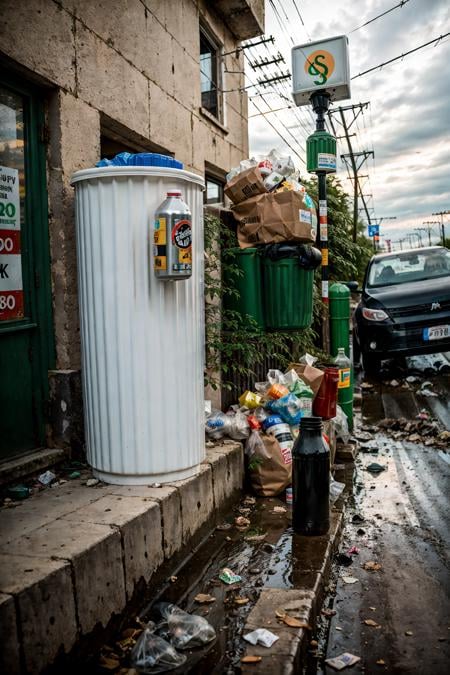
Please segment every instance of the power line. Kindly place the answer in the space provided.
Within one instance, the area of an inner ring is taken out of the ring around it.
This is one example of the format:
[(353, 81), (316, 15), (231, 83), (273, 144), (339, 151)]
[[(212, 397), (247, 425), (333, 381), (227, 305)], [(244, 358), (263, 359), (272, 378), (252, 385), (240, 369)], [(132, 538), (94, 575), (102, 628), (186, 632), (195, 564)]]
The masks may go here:
[(260, 108), (254, 103), (255, 106), (259, 113), (263, 115), (267, 122), (273, 129), (282, 140), (302, 162), (306, 165), (305, 161), (301, 156), (290, 144), (283, 136), (277, 128), (272, 124), (270, 120), (266, 119), (266, 114), (268, 114), (260, 110)]
[(305, 29), (306, 34), (307, 34), (309, 40), (311, 40), (310, 36), (307, 29), (297, 4), (296, 0), (292, 0), (293, 4), (298, 15), (302, 25)]
[(436, 43), (435, 46), (445, 38), (449, 36), (450, 32), (449, 32), (434, 39), (417, 47), (394, 58), (380, 64), (360, 73), (356, 75), (351, 78), (352, 80), (362, 76), (375, 70), (380, 69), (384, 66), (404, 58), (404, 57), (413, 53), (421, 49), (434, 43)]
[(354, 32), (366, 26), (380, 18), (400, 7), (401, 8), (410, 0), (401, 0), (401, 2), (396, 5), (395, 6), (376, 16), (366, 22), (362, 24), (350, 31), (349, 30), (349, 34)]

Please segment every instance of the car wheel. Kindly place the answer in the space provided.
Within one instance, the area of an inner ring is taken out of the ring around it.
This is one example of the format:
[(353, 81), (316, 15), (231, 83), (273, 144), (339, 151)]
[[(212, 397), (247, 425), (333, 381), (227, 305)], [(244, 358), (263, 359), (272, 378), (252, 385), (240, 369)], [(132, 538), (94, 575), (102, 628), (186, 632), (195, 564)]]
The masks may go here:
[(362, 363), (365, 375), (370, 376), (375, 376), (380, 375), (381, 365), (381, 359), (377, 357), (372, 354), (366, 354), (362, 353)]

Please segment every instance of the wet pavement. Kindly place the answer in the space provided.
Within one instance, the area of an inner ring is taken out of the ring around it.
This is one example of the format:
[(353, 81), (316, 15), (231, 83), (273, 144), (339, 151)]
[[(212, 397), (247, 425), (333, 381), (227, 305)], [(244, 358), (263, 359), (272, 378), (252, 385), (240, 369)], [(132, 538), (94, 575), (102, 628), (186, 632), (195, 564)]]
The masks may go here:
[[(362, 659), (349, 672), (438, 675), (447, 673), (450, 654), (450, 609), (449, 572), (450, 516), (448, 505), (450, 482), (450, 457), (448, 440), (441, 448), (394, 439), (375, 430), (374, 423), (386, 417), (413, 419), (421, 412), (434, 417), (441, 430), (450, 428), (450, 378), (447, 374), (428, 375), (429, 387), (437, 396), (423, 396), (419, 393), (425, 375), (408, 386), (400, 376), (391, 387), (392, 376), (384, 383), (372, 382), (373, 387), (363, 391), (361, 427), (370, 429), (372, 440), (366, 441), (357, 459), (353, 478), (347, 470), (347, 480), (353, 484), (353, 494), (349, 501), (341, 552), (347, 554), (353, 545), (359, 549), (359, 554), (349, 554), (349, 566), (335, 564), (329, 593), (324, 606), (330, 610), (330, 617), (321, 616), (318, 625), (319, 648), (312, 651), (307, 673), (331, 674), (336, 671), (322, 662), (321, 655), (331, 658), (348, 651)], [(385, 468), (379, 473), (372, 473), (366, 468), (375, 462)]]
[[(438, 435), (449, 427), (450, 375), (443, 373), (431, 375), (417, 372), (415, 382), (407, 382), (408, 370), (390, 371), (385, 382), (373, 381), (363, 392), (361, 415), (357, 416), (356, 437), (360, 439), (360, 452), (355, 462), (337, 464), (335, 478), (347, 484), (346, 494), (334, 506), (334, 546), (338, 540), (339, 517), (346, 499), (346, 523), (340, 549), (341, 557), (335, 556), (328, 537), (292, 537), (289, 507), (281, 500), (245, 498), (224, 519), (223, 524), (203, 542), (173, 577), (164, 581), (156, 591), (151, 604), (140, 612), (140, 620), (123, 625), (120, 632), (82, 669), (87, 673), (105, 673), (105, 658), (120, 661), (114, 672), (130, 673), (129, 651), (121, 652), (120, 644), (133, 628), (139, 630), (146, 621), (156, 619), (155, 605), (161, 600), (175, 603), (187, 611), (204, 616), (216, 629), (217, 639), (205, 648), (189, 651), (187, 662), (173, 674), (236, 675), (241, 672), (241, 659), (247, 649), (242, 637), (247, 618), (265, 589), (317, 589), (317, 578), (330, 579), (318, 595), (326, 596), (315, 629), (307, 635), (308, 657), (298, 673), (329, 675), (335, 671), (324, 664), (324, 659), (348, 652), (361, 657), (361, 661), (350, 669), (354, 672), (437, 675), (446, 672), (450, 654), (449, 577), (450, 516), (448, 509), (450, 458), (448, 443)], [(389, 418), (402, 418), (413, 421), (419, 417), (436, 423), (436, 429), (423, 440), (440, 446), (408, 442), (409, 432), (378, 428), (377, 422)], [(242, 577), (241, 583), (226, 586), (218, 577), (224, 566)], [(210, 595), (215, 600), (203, 605), (196, 600), (199, 593)], [(248, 518), (250, 522), (246, 528), (236, 528), (236, 517)], [(368, 469), (371, 464), (381, 465), (382, 470), (376, 474)], [(422, 395), (424, 378), (429, 381), (426, 395)]]

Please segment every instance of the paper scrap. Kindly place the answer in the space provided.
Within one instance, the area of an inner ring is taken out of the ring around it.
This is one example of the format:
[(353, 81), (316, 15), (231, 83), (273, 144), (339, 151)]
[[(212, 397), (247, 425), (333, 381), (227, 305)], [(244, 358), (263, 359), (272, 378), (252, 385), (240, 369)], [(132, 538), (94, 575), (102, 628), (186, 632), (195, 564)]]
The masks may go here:
[(339, 656), (325, 660), (326, 664), (337, 670), (343, 670), (344, 668), (352, 666), (361, 660), (360, 657), (353, 655), (349, 653), (344, 653)]
[(253, 645), (259, 644), (265, 647), (270, 648), (280, 637), (265, 629), (257, 629), (242, 637), (246, 640), (246, 641)]

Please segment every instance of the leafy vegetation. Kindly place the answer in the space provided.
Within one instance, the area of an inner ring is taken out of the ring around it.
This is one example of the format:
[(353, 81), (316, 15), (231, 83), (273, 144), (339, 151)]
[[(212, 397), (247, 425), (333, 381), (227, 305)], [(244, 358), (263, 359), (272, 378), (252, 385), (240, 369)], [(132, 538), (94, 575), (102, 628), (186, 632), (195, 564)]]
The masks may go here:
[[(327, 182), (328, 229), (329, 245), (329, 272), (331, 281), (346, 281), (355, 280), (361, 283), (368, 262), (373, 254), (372, 242), (364, 234), (364, 227), (362, 223), (358, 222), (357, 238), (356, 243), (352, 241), (353, 222), (352, 205), (350, 197), (343, 189), (340, 181), (334, 176), (328, 176)], [(317, 188), (317, 181), (315, 180), (304, 181), (307, 190), (314, 200), (318, 201)]]
[[(247, 316), (243, 322), (240, 314), (223, 306), (223, 296), (236, 294), (233, 281), (242, 274), (230, 249), (238, 246), (235, 231), (223, 224), (215, 214), (206, 212), (204, 217), (205, 235), (205, 283), (206, 369), (205, 382), (215, 388), (220, 385), (226, 389), (236, 388), (236, 381), (252, 380), (260, 368), (268, 359), (280, 368), (286, 367), (290, 362), (295, 361), (307, 351), (319, 357), (326, 358), (321, 349), (319, 335), (313, 328), (292, 332), (263, 332), (251, 317)], [(336, 178), (332, 177), (328, 179), (328, 208), (330, 263), (330, 279), (342, 281), (355, 280), (361, 281), (366, 265), (372, 254), (371, 242), (363, 236), (363, 228), (361, 224), (356, 243), (352, 242), (352, 217), (349, 198)], [(313, 326), (320, 330), (323, 309), (320, 291), (320, 268), (316, 273), (316, 283), (314, 289), (314, 315)], [(312, 197), (317, 200), (317, 182), (313, 180), (304, 183)]]

